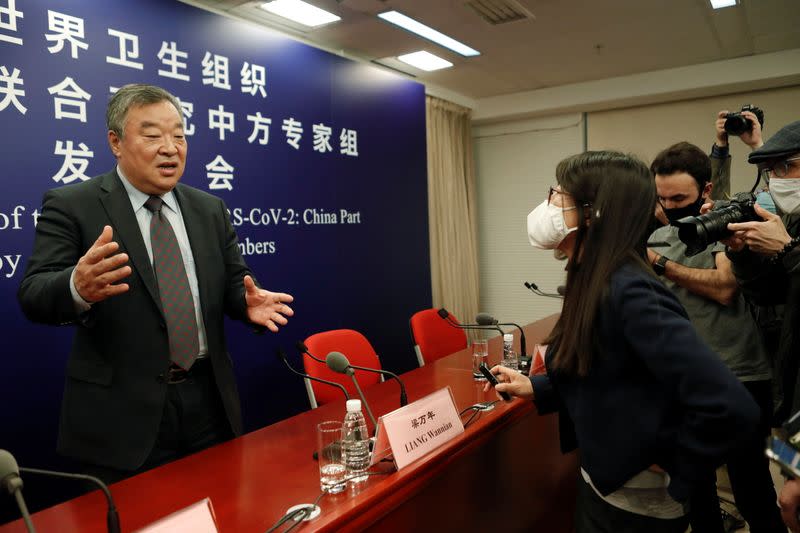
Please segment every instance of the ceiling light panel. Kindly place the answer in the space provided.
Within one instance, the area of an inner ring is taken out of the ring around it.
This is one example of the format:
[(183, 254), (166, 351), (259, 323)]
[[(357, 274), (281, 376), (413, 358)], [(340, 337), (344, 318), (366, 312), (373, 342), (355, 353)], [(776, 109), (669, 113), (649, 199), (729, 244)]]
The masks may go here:
[(426, 51), (419, 51), (399, 56), (396, 58), (405, 63), (425, 71), (433, 71), (451, 67), (454, 64), (446, 60)]
[(378, 17), (384, 20), (451, 50), (463, 56), (467, 57), (480, 55), (480, 52), (420, 22), (397, 11), (390, 11), (378, 14)]
[(312, 5), (301, 0), (272, 0), (274, 1), (264, 3), (260, 7), (266, 11), (293, 21), (308, 27), (316, 27), (320, 26), (341, 20), (341, 17)]
[(738, 0), (710, 0), (711, 5), (714, 9), (718, 9), (735, 6), (738, 2)]

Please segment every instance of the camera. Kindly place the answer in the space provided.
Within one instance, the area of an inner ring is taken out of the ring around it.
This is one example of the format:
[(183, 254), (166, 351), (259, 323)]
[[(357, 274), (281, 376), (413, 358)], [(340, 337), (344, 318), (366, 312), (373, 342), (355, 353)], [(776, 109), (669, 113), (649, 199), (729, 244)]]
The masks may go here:
[(759, 108), (750, 104), (742, 105), (741, 111), (729, 113), (725, 116), (726, 120), (724, 124), (725, 131), (729, 134), (738, 136), (744, 133), (752, 131), (753, 125), (751, 121), (744, 117), (741, 113), (743, 111), (749, 111), (756, 115), (760, 125), (763, 127), (764, 121), (764, 112)]
[(686, 255), (691, 256), (695, 255), (706, 249), (709, 244), (727, 237), (732, 233), (727, 228), (728, 223), (736, 223), (763, 220), (756, 214), (754, 206), (757, 198), (752, 193), (746, 192), (736, 193), (730, 201), (717, 201), (711, 211), (703, 215), (685, 217), (673, 223), (678, 229), (678, 237), (687, 246)]
[(800, 431), (800, 421), (798, 420), (800, 413), (795, 413), (788, 421), (783, 424), (783, 428), (788, 436), (785, 440), (773, 436), (769, 437), (765, 451), (766, 456), (780, 466), (782, 471), (788, 476), (796, 479), (800, 478)]

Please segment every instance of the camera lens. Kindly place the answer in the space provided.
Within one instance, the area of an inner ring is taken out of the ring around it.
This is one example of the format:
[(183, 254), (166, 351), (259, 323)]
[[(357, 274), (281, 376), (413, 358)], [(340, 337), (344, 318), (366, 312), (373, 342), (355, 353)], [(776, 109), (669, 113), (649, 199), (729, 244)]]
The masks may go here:
[(751, 130), (752, 126), (747, 119), (738, 113), (734, 114), (733, 113), (728, 115), (724, 125), (724, 128), (727, 133), (737, 136)]
[(709, 244), (726, 237), (731, 233), (727, 229), (728, 223), (740, 222), (745, 219), (743, 213), (738, 205), (734, 204), (696, 217), (690, 216), (676, 221), (674, 225), (678, 227), (678, 237), (687, 246), (686, 255), (693, 256), (705, 250)]

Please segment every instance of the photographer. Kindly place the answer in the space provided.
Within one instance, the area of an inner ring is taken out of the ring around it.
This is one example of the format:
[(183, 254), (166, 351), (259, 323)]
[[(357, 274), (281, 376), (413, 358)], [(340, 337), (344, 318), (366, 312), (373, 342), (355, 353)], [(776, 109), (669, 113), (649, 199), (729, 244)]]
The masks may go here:
[[(780, 215), (772, 214), (757, 205), (756, 212), (763, 220), (758, 221), (729, 224), (728, 229), (735, 233), (724, 242), (728, 245), (727, 256), (731, 259), (734, 273), (743, 291), (755, 302), (761, 305), (785, 304), (783, 322), (776, 358), (776, 381), (781, 391), (776, 413), (780, 420), (785, 420), (789, 413), (797, 411), (800, 406), (800, 396), (797, 392), (800, 357), (800, 249), (800, 138), (800, 120), (783, 127), (759, 149), (751, 153), (748, 159), (750, 163), (758, 165), (764, 179), (768, 181), (770, 192)], [(786, 482), (779, 499), (784, 520), (794, 531), (800, 531), (796, 516), (797, 505), (800, 500), (800, 488), (794, 480)]]
[[(716, 243), (695, 254), (687, 252), (687, 245), (679, 240), (677, 227), (671, 225), (657, 229), (649, 240), (660, 244), (656, 249), (648, 249), (648, 257), (656, 272), (679, 299), (700, 336), (743, 384), (760, 408), (758, 429), (744, 439), (746, 444), (728, 459), (727, 464), (736, 505), (754, 533), (776, 531), (782, 527), (780, 516), (775, 506), (775, 491), (763, 451), (763, 440), (769, 435), (772, 410), (771, 376), (770, 367), (754, 321), (739, 290), (723, 245)], [(670, 223), (686, 217), (699, 215), (701, 207), (713, 191), (710, 158), (697, 146), (684, 142), (668, 147), (657, 155), (651, 166), (656, 186), (657, 196)], [(690, 504), (690, 522), (695, 532), (722, 532), (724, 527), (713, 477), (694, 486)]]
[(747, 110), (752, 107), (746, 105), (740, 113), (741, 117), (745, 119), (750, 128), (740, 133), (729, 133), (726, 124), (736, 132), (740, 131), (736, 124), (727, 121), (732, 114), (729, 110), (723, 110), (719, 111), (715, 122), (716, 138), (710, 154), (712, 169), (711, 181), (713, 185), (711, 200), (730, 199), (730, 178), (731, 160), (728, 136), (732, 134), (739, 137), (741, 141), (753, 150), (760, 148), (763, 144), (762, 136), (763, 112), (757, 110), (762, 114), (760, 119), (753, 111)]

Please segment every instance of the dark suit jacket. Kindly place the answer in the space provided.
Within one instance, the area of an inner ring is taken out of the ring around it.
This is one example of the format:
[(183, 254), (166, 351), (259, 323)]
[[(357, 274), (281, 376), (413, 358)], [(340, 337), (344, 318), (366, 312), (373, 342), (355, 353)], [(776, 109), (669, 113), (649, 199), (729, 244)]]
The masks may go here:
[(671, 477), (669, 492), (677, 501), (687, 501), (690, 486), (701, 480), (707, 480), (733, 449), (756, 428), (759, 410), (747, 391), (721, 360), (700, 338), (675, 295), (653, 276), (634, 266), (625, 266), (611, 276), (606, 302), (600, 307), (597, 325), (600, 351), (595, 354), (588, 376), (579, 378), (548, 369), (548, 375), (531, 377), (539, 413), (558, 411), (562, 451), (580, 448), (582, 465), (599, 491), (608, 494), (620, 488), (630, 478), (654, 464), (661, 466)]
[[(126, 191), (115, 170), (83, 183), (46, 192), (32, 253), (17, 296), (28, 319), (47, 324), (75, 324), (76, 332), (67, 366), (58, 443), (58, 453), (83, 461), (121, 469), (135, 469), (142, 465), (155, 442), (167, 390), (163, 375), (169, 364), (169, 343), (155, 276)], [(173, 191), (180, 206), (193, 253), (208, 344), (208, 353), (224, 407), (235, 435), (242, 431), (239, 401), (231, 359), (225, 348), (223, 314), (246, 321), (243, 276), (250, 273), (241, 255), (224, 203), (218, 198), (180, 183)], [(102, 232), (104, 225), (110, 225), (121, 252), (128, 253), (133, 272), (125, 281), (131, 286), (127, 292), (94, 304), (88, 313), (77, 316), (68, 283), (76, 263)]]

